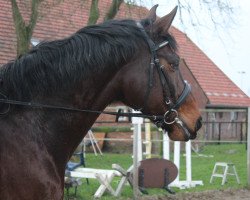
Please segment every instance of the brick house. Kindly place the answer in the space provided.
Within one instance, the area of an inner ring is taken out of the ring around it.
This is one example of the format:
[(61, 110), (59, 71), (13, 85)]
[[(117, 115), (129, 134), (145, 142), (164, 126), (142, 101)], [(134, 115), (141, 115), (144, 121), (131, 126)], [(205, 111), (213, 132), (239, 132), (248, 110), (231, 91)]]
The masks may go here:
[[(208, 123), (203, 131), (206, 138), (209, 139), (217, 138), (223, 131), (223, 126), (217, 136), (214, 132), (216, 127), (221, 125), (215, 124), (219, 121), (237, 120), (244, 121), (246, 118), (246, 113), (241, 111), (250, 105), (250, 98), (234, 84), (206, 55), (206, 54), (193, 43), (188, 36), (173, 26), (170, 32), (174, 35), (179, 46), (179, 54), (182, 60), (180, 68), (185, 79), (187, 79), (192, 85), (193, 90), (198, 101), (200, 107), (212, 110), (212, 112), (202, 114), (205, 121), (213, 121)], [(76, 31), (86, 25), (88, 18), (90, 5), (90, 1), (70, 0), (65, 0), (53, 5), (48, 3), (44, 3), (40, 12), (41, 13), (34, 31), (32, 39), (34, 41), (53, 40), (69, 36)], [(16, 52), (16, 37), (14, 28), (10, 1), (0, 1), (0, 66), (10, 60), (15, 58)], [(137, 6), (131, 6), (124, 3), (121, 6), (116, 18), (130, 18), (139, 19), (144, 18), (148, 10), (145, 8)], [(103, 20), (106, 9), (107, 11), (112, 0), (104, 0), (99, 2), (100, 17), (99, 23)], [(28, 22), (29, 10), (25, 4), (18, 0), (22, 15)], [(237, 127), (234, 131), (239, 131), (243, 134), (244, 125), (241, 125), (241, 128)], [(103, 118), (107, 120), (107, 116), (100, 116), (99, 120)], [(230, 112), (223, 112), (229, 109), (233, 110)], [(228, 128), (226, 128), (225, 134), (226, 138)], [(234, 136), (230, 137), (235, 138)]]

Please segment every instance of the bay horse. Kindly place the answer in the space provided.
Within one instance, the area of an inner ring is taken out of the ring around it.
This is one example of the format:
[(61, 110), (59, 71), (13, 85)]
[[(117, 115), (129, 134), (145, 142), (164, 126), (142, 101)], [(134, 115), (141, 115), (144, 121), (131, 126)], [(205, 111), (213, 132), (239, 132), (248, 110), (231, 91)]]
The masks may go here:
[(88, 26), (81, 29), (68, 38), (49, 42), (44, 42), (35, 47), (28, 53), (2, 66), (0, 70), (0, 183), (0, 199), (9, 200), (56, 200), (63, 199), (65, 166), (75, 149), (86, 134), (105, 107), (115, 101), (120, 101), (134, 109), (138, 109), (142, 112), (142, 116), (150, 118), (153, 123), (167, 131), (171, 139), (185, 141), (195, 138), (197, 131), (201, 126), (201, 119), (199, 110), (189, 84), (182, 78), (179, 68), (179, 57), (177, 53), (177, 45), (174, 39), (168, 32), (177, 10), (176, 8), (164, 17), (156, 19), (156, 5), (150, 10), (146, 19), (140, 21), (128, 20), (111, 20), (98, 25)]

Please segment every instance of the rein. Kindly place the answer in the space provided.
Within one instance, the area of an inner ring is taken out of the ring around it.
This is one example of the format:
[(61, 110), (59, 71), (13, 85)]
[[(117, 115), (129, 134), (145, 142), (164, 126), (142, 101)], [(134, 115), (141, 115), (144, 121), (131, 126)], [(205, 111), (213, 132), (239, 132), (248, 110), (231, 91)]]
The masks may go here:
[(155, 120), (160, 120), (164, 117), (160, 115), (147, 115), (140, 113), (122, 113), (120, 109), (119, 108), (118, 112), (104, 111), (90, 110), (86, 109), (82, 109), (71, 107), (58, 106), (54, 105), (37, 103), (33, 102), (26, 102), (22, 101), (12, 100), (7, 99), (5, 95), (3, 95), (0, 91), (0, 96), (4, 97), (5, 98), (0, 98), (0, 103), (8, 104), (9, 105), (6, 112), (0, 113), (0, 115), (2, 115), (7, 114), (10, 109), (10, 105), (14, 105), (25, 106), (40, 109), (44, 109), (42, 108), (49, 109), (53, 109), (66, 111), (77, 112), (87, 113), (100, 114), (112, 115), (116, 116), (116, 121), (118, 121), (119, 117), (136, 117), (147, 118), (154, 121)]

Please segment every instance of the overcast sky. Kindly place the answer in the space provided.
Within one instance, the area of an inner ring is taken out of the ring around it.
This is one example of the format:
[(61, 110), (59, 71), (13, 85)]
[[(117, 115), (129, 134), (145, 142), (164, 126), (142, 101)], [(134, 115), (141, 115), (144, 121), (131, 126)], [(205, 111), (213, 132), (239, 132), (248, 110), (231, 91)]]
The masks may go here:
[[(178, 15), (178, 12), (173, 24), (174, 26), (186, 33), (191, 40), (196, 43), (217, 66), (235, 83), (250, 97), (250, 26), (249, 22), (250, 16), (250, 0), (244, 0), (232, 1), (232, 5), (234, 8), (234, 23), (232, 23), (230, 19), (226, 21), (223, 28), (219, 28), (217, 32), (216, 32), (211, 23), (205, 10), (202, 10), (199, 5), (200, 0), (192, 0), (192, 7), (195, 11), (196, 15), (198, 15), (203, 26), (193, 27), (189, 22), (188, 15), (185, 16), (184, 23), (184, 27), (180, 22)], [(145, 6), (150, 8), (155, 4), (159, 4), (157, 11), (158, 16), (163, 16), (171, 11), (177, 3), (173, 0), (147, 0)], [(214, 10), (216, 19), (218, 19), (222, 16), (217, 15)]]

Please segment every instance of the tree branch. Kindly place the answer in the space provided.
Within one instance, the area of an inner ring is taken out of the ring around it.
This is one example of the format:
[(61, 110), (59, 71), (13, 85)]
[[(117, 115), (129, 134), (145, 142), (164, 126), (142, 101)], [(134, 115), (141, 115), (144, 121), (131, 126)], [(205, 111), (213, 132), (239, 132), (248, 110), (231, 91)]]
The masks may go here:
[(17, 33), (19, 29), (25, 27), (25, 23), (23, 18), (18, 7), (16, 0), (11, 0), (12, 8), (12, 14), (15, 27), (16, 31)]
[(28, 26), (27, 27), (28, 30), (27, 30), (30, 36), (32, 35), (34, 27), (35, 27), (37, 21), (38, 15), (38, 10), (39, 4), (43, 1), (41, 0), (32, 0), (31, 13), (31, 14)]
[(112, 0), (112, 3), (110, 7), (108, 12), (107, 12), (105, 17), (104, 20), (104, 21), (109, 20), (114, 18), (119, 10), (119, 9), (121, 5), (124, 1), (125, 0)]
[(33, 33), (33, 30), (36, 24), (38, 16), (38, 10), (39, 4), (44, 0), (32, 0), (31, 10), (31, 14), (30, 18), (29, 23), (30, 24), (26, 25), (24, 20), (22, 16), (18, 6), (16, 0), (9, 0), (11, 1), (12, 9), (12, 13), (15, 29), (17, 40), (17, 56), (18, 56), (27, 52), (29, 48), (30, 40)]
[(99, 18), (99, 13), (98, 4), (98, 0), (92, 0), (91, 5), (89, 16), (88, 23), (86, 24), (91, 25), (96, 24), (96, 23)]

